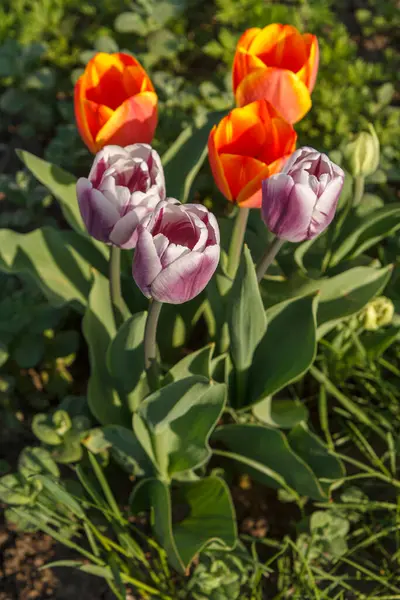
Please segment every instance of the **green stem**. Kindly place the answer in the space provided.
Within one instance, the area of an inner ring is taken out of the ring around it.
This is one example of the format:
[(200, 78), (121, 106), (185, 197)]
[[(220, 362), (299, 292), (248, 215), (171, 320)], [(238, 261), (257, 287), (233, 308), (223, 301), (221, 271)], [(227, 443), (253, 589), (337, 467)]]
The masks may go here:
[(160, 313), (162, 307), (162, 303), (151, 299), (146, 322), (144, 338), (144, 355), (147, 378), (150, 390), (154, 391), (159, 388), (159, 380), (160, 376), (159, 371), (159, 366), (157, 358), (157, 349), (156, 338), (157, 326)]
[(250, 208), (239, 208), (234, 227), (229, 249), (227, 273), (231, 279), (234, 279), (240, 260), (249, 213)]
[(109, 282), (110, 296), (114, 314), (114, 317), (117, 325), (119, 325), (121, 321), (121, 317), (124, 313), (124, 304), (121, 291), (121, 270), (120, 266), (121, 262), (121, 250), (119, 247), (112, 245), (110, 249), (109, 272)]
[(357, 176), (354, 180), (354, 187), (353, 206), (358, 206), (363, 198), (365, 185), (365, 178), (362, 176)]
[(267, 270), (272, 263), (285, 241), (281, 238), (275, 237), (267, 248), (265, 253), (259, 262), (256, 269), (257, 277), (259, 283), (263, 278)]

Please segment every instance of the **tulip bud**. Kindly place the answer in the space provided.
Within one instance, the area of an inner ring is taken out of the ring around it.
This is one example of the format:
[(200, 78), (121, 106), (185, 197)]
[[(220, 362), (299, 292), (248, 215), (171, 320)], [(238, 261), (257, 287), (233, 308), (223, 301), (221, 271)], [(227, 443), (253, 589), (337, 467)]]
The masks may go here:
[(279, 238), (292, 242), (299, 242), (311, 239), (317, 236), (328, 227), (334, 216), (344, 181), (344, 172), (325, 155), (310, 147), (303, 147), (292, 154), (281, 173), (274, 175), (263, 182), (262, 217), (268, 228)]
[(178, 201), (171, 199), (160, 203), (155, 212), (147, 217), (138, 227), (138, 238), (132, 270), (134, 280), (145, 296), (160, 302), (179, 304), (189, 301), (201, 292), (210, 280), (218, 265), (220, 253), (220, 238), (218, 224), (215, 216), (202, 205), (192, 204), (181, 205)]
[(392, 300), (383, 296), (375, 299), (367, 305), (361, 314), (361, 320), (365, 329), (369, 331), (373, 331), (378, 329), (391, 323), (394, 315), (394, 306)]
[(344, 151), (344, 155), (347, 167), (354, 177), (366, 177), (372, 175), (378, 169), (380, 158), (380, 146), (378, 137), (372, 124), (368, 124), (369, 132), (365, 131), (360, 132), (352, 141), (348, 143)]
[(77, 183), (77, 197), (82, 218), (90, 235), (100, 241), (113, 244), (122, 248), (132, 248), (136, 246), (137, 235), (136, 228), (146, 215), (155, 208), (160, 201), (165, 199), (165, 183), (163, 170), (159, 156), (148, 144), (135, 144), (124, 148), (117, 146), (105, 146), (96, 156), (88, 178), (80, 178)]

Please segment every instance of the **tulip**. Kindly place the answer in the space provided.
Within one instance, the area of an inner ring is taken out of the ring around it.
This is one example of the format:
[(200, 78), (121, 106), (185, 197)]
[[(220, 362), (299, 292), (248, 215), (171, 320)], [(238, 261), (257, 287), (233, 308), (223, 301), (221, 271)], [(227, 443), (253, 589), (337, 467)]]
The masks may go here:
[(139, 225), (137, 243), (132, 270), (134, 280), (145, 296), (161, 303), (181, 304), (192, 299), (204, 289), (214, 273), (219, 262), (220, 250), (220, 238), (217, 220), (203, 205), (189, 204), (182, 205), (172, 198), (168, 202), (161, 202), (154, 213), (150, 215)]
[(301, 35), (295, 27), (289, 25), (271, 24), (262, 29), (258, 28), (248, 29), (241, 37), (238, 42), (233, 64), (233, 87), (238, 107), (265, 97), (288, 122), (295, 123), (301, 119), (311, 108), (311, 94), (316, 81), (319, 59), (319, 48), (316, 36), (308, 33)]
[(74, 102), (75, 114), (78, 130), (84, 142), (92, 153), (95, 153), (106, 145), (113, 144), (125, 146), (135, 143), (151, 143), (157, 123), (157, 96), (151, 81), (146, 72), (137, 60), (128, 54), (120, 53), (111, 54), (97, 53), (88, 63), (84, 72), (75, 85)]
[(80, 178), (77, 183), (77, 197), (82, 218), (90, 235), (100, 241), (113, 244), (122, 248), (135, 248), (137, 237), (137, 226), (157, 205), (160, 201), (165, 199), (165, 183), (163, 170), (159, 155), (148, 144), (135, 144), (124, 148), (113, 145), (105, 146), (96, 156), (88, 178)]
[(235, 108), (212, 129), (208, 142), (209, 160), (215, 181), (222, 194), (230, 201), (236, 203), (240, 206), (249, 208), (260, 207), (262, 198), (261, 185), (263, 180), (280, 171), (288, 158), (295, 148), (297, 136), (292, 126), (285, 121), (267, 101), (261, 100), (240, 108)]
[(299, 242), (312, 239), (326, 229), (333, 219), (344, 181), (344, 172), (325, 155), (310, 147), (303, 147), (295, 152), (287, 162), (282, 172), (268, 179), (263, 182), (262, 217), (267, 226), (278, 238), (292, 242)]

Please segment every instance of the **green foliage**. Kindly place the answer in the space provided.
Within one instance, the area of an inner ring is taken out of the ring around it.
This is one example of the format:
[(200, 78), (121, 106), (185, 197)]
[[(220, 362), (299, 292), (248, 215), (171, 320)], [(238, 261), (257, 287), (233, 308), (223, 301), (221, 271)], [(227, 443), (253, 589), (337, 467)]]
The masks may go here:
[[(398, 240), (399, 206), (394, 190), (398, 179), (400, 112), (396, 104), (398, 15), (393, 3), (368, 0), (352, 16), (356, 21), (347, 29), (348, 7), (344, 0), (273, 1), (229, 0), (202, 3), (191, 0), (109, 0), (95, 4), (73, 0), (6, 1), (0, 9), (0, 168), (0, 409), (6, 435), (29, 425), (41, 446), (23, 448), (15, 473), (5, 461), (0, 464), (0, 500), (7, 505), (6, 518), (22, 529), (47, 533), (85, 559), (56, 563), (104, 578), (117, 598), (125, 598), (127, 584), (139, 598), (214, 600), (292, 596), (296, 600), (398, 597), (398, 455), (400, 444)], [(160, 388), (151, 390), (146, 377), (143, 347), (147, 300), (134, 290), (130, 274), (131, 253), (123, 253), (122, 289), (131, 313), (114, 314), (109, 295), (107, 247), (87, 237), (75, 195), (76, 177), (87, 174), (92, 159), (75, 131), (71, 87), (94, 52), (132, 51), (149, 71), (159, 97), (159, 123), (154, 144), (163, 156), (168, 194), (184, 202), (201, 201), (228, 217), (229, 209), (217, 193), (206, 162), (206, 143), (210, 129), (233, 104), (230, 70), (237, 39), (245, 29), (273, 22), (291, 23), (318, 36), (322, 58), (311, 112), (296, 127), (301, 142), (325, 150), (342, 165), (354, 135), (373, 122), (381, 146), (379, 169), (365, 181), (366, 194), (348, 174), (335, 221), (325, 235), (297, 246), (286, 244), (259, 287), (253, 263), (264, 250), (268, 235), (256, 210), (250, 217), (242, 261), (232, 288), (225, 271), (233, 218), (221, 219), (222, 266), (204, 294), (188, 305), (163, 307), (158, 331)], [(249, 553), (238, 543), (237, 533), (258, 510), (269, 520), (266, 533), (243, 534)], [(16, 171), (12, 148), (29, 146), (17, 153), (27, 170)], [(81, 317), (91, 366), (87, 366), (83, 340), (78, 333)], [(73, 465), (74, 480), (69, 480), (58, 464)], [(378, 314), (381, 293), (391, 308)], [(146, 527), (135, 527), (145, 513)], [(242, 474), (237, 485), (234, 469)]]

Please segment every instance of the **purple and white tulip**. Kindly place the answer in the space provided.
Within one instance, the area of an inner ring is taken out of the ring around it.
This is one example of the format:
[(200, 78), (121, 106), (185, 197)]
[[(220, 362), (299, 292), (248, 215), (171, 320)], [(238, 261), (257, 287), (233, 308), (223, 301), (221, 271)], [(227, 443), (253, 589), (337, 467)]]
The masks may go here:
[(217, 220), (203, 205), (193, 204), (182, 205), (175, 200), (169, 199), (160, 203), (155, 212), (147, 217), (138, 227), (138, 238), (132, 270), (134, 280), (145, 296), (160, 302), (179, 304), (189, 301), (204, 289), (217, 268), (220, 255), (220, 238)]
[(90, 235), (100, 241), (113, 244), (122, 248), (134, 248), (137, 240), (137, 226), (156, 206), (166, 195), (164, 174), (159, 155), (149, 145), (138, 143), (124, 148), (114, 145), (105, 146), (96, 156), (88, 178), (80, 178), (77, 183), (77, 197), (82, 218)]
[(281, 173), (274, 175), (262, 182), (262, 217), (270, 231), (280, 238), (292, 242), (299, 242), (312, 239), (317, 236), (328, 227), (334, 217), (338, 201), (344, 182), (344, 171), (325, 155), (310, 147), (303, 147), (292, 154)]

